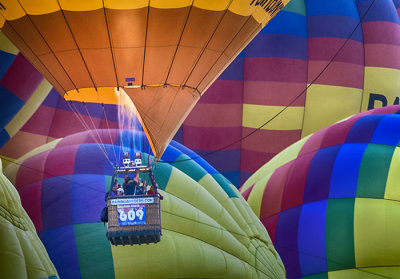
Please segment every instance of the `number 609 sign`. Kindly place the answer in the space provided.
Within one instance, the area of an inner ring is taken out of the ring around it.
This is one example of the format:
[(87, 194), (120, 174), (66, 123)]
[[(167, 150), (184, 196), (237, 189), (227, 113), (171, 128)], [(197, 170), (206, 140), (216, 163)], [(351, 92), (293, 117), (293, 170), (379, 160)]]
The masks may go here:
[(145, 225), (146, 223), (146, 206), (142, 204), (128, 204), (126, 205), (119, 205), (117, 206), (118, 218), (118, 225), (120, 226), (135, 225)]

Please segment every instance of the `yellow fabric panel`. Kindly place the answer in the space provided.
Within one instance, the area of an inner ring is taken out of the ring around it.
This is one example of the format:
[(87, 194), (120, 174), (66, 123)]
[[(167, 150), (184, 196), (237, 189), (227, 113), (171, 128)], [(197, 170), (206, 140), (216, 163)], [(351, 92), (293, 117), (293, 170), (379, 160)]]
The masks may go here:
[[(273, 117), (285, 107), (279, 106), (267, 106), (247, 104), (243, 104), (243, 115), (242, 126), (252, 128), (257, 128)], [(304, 111), (304, 107), (288, 107), (286, 110), (261, 129), (274, 130), (297, 130), (301, 129), (302, 125), (303, 115)]]
[(14, 136), (21, 128), (31, 117), (36, 111), (42, 103), (49, 93), (53, 87), (51, 85), (47, 80), (43, 79), (40, 84), (29, 99), (23, 106), (17, 114), (5, 127), (10, 137)]
[[(2, 12), (7, 20), (11, 20), (19, 18), (25, 15), (24, 9), (29, 14), (36, 15), (52, 13), (60, 10), (60, 5), (63, 10), (74, 11), (89, 11), (103, 8), (103, 0), (60, 0), (58, 5), (57, 0), (40, 0), (40, 2), (28, 0), (20, 0), (21, 5), (15, 0), (3, 0), (2, 3), (7, 9)], [(213, 11), (222, 11), (228, 9), (232, 12), (244, 16), (252, 15), (260, 23), (266, 24), (271, 18), (270, 14), (265, 11), (261, 6), (256, 6), (257, 1), (247, 0), (233, 0), (231, 4), (229, 0), (195, 0), (193, 5), (198, 8)], [(104, 0), (104, 7), (112, 9), (140, 9), (148, 6), (149, 0)], [(192, 5), (193, 0), (153, 0), (149, 2), (151, 7), (162, 9), (170, 9), (186, 7)], [(283, 0), (281, 8), (290, 0)]]
[(259, 179), (258, 180), (251, 191), (251, 192), (247, 200), (256, 216), (260, 218), (261, 205), (262, 199), (263, 194), (265, 190), (265, 186), (267, 182), (270, 178), (272, 174), (272, 171), (270, 174), (266, 175)]
[[(255, 278), (248, 274), (251, 270), (247, 264), (227, 253), (219, 249), (194, 238), (168, 230), (163, 230), (163, 234), (161, 242), (154, 244), (137, 246), (112, 246), (112, 250), (114, 262), (115, 279), (124, 278), (184, 278), (215, 278)], [(152, 263), (149, 268), (148, 262)]]
[(90, 103), (116, 104), (118, 104), (118, 98), (116, 89), (113, 87), (101, 87), (99, 87), (96, 92), (95, 88), (87, 88), (79, 89), (79, 93), (77, 90), (70, 90), (64, 95), (64, 99), (68, 101), (74, 101)]
[(236, 234), (225, 229), (212, 218), (186, 202), (166, 193), (164, 201), (162, 203), (162, 228), (184, 234), (216, 247), (232, 255), (245, 261), (247, 261), (251, 258), (246, 247), (239, 242), (236, 238)]
[(0, 158), (2, 162), (4, 168), (5, 168), (10, 165), (16, 161), (14, 158), (12, 158), (2, 155), (0, 155)]
[(0, 239), (4, 240), (0, 242), (0, 269), (2, 278), (47, 278), (51, 276), (58, 276), (56, 271), (48, 256), (46, 251), (37, 234), (33, 224), (21, 204), (20, 198), (15, 188), (1, 171), (1, 162), (0, 165)]
[[(20, 3), (23, 8), (26, 12), (27, 14), (36, 15), (51, 13), (58, 11), (60, 8), (57, 2), (57, 0), (40, 0), (40, 4), (39, 1), (25, 0), (19, 0)], [(81, 2), (91, 2), (88, 0), (85, 0)], [(17, 3), (18, 1), (13, 0)], [(60, 5), (63, 1), (61, 0)]]
[(400, 171), (399, 173), (400, 165), (400, 147), (396, 147), (392, 157), (392, 159), (389, 171), (388, 176), (384, 198), (387, 199), (395, 200), (400, 201), (400, 189), (399, 185), (400, 181)]
[[(345, 269), (347, 270), (343, 270), (333, 271), (328, 273), (328, 278), (331, 279), (382, 279), (382, 276), (375, 274), (374, 270), (366, 269)], [(397, 277), (393, 277), (391, 278), (395, 278)]]
[(19, 52), (19, 51), (6, 37), (1, 31), (0, 33), (0, 50), (11, 54), (17, 55)]
[[(370, 67), (365, 67), (364, 90), (363, 94), (362, 107), (362, 111), (366, 111), (368, 107), (369, 97), (370, 93), (378, 94), (386, 96), (387, 101), (387, 105), (392, 105), (397, 97), (400, 96), (399, 90), (400, 84), (400, 70), (388, 68)], [(380, 102), (376, 102), (374, 107), (378, 107), (382, 106)]]
[[(2, 5), (7, 9), (3, 10), (0, 10), (0, 14), (7, 20), (12, 20), (17, 19), (24, 16), (26, 14), (23, 9), (18, 2), (19, 1), (13, 0), (3, 0), (1, 1)], [(4, 22), (3, 22), (0, 26), (3, 26)], [(36, 3), (32, 1), (30, 1), (33, 3)], [(30, 0), (26, 0), (24, 1), (28, 1)]]
[(360, 107), (362, 98), (362, 90), (357, 88), (312, 84), (307, 91), (304, 120), (302, 132), (302, 137), (306, 136), (341, 120), (360, 111)]
[(189, 203), (211, 217), (223, 227), (227, 230), (233, 233), (238, 234), (243, 234), (242, 230), (234, 220), (230, 214), (221, 206), (211, 194), (204, 189), (198, 186), (197, 182), (188, 176), (184, 175), (180, 170), (173, 168), (166, 188), (169, 193)]
[(398, 248), (400, 245), (400, 205), (398, 201), (394, 201), (378, 199), (369, 199), (357, 198), (355, 202), (354, 219), (354, 234), (355, 258), (357, 267), (380, 266), (400, 266), (400, 252)]
[[(201, 179), (197, 182), (205, 189), (221, 204), (232, 217), (236, 221), (240, 228), (246, 227), (246, 220), (243, 219), (240, 213), (233, 202), (233, 199), (231, 199), (227, 196), (226, 192), (222, 189), (211, 175), (207, 174)], [(249, 239), (242, 229), (239, 234), (235, 234), (235, 236), (241, 243), (247, 247), (249, 244)]]

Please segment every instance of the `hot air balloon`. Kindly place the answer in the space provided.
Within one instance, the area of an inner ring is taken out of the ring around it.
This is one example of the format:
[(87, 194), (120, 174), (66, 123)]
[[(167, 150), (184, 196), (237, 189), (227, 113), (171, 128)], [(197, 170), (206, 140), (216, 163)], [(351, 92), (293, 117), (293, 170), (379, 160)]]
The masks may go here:
[[(207, 163), (191, 151), (177, 143), (172, 142), (155, 168), (155, 175), (160, 191), (164, 197), (162, 204), (162, 240), (157, 244), (126, 246), (111, 246), (105, 237), (106, 227), (99, 221), (99, 213), (104, 205), (104, 195), (110, 184), (112, 169), (91, 135), (94, 131), (86, 131), (55, 140), (35, 150), (8, 167), (6, 172), (10, 180), (14, 182), (19, 193), (24, 207), (30, 216), (61, 278), (256, 278), (284, 278), (285, 274), (284, 268), (265, 229), (235, 187)], [(119, 130), (112, 130), (113, 142), (109, 142), (105, 132), (103, 141), (110, 156), (121, 147)], [(125, 132), (133, 134), (133, 130)]]
[(400, 223), (399, 193), (400, 147), (400, 105), (371, 110), (358, 114), (346, 120), (323, 129), (290, 146), (261, 168), (243, 185), (241, 192), (267, 229), (285, 265), (288, 278), (376, 278), (380, 277), (395, 278), (399, 277), (400, 245), (398, 238)]
[(123, 89), (134, 102), (144, 129), (149, 138), (154, 153), (158, 159), (184, 119), (200, 97), (220, 73), (258, 32), (289, 0), (256, 1), (252, 0), (217, 1), (169, 1), (161, 0), (130, 2), (116, 0), (83, 2), (59, 1), (49, 1), (37, 2), (8, 0), (2, 2), (0, 24), (1, 30), (20, 50), (66, 100), (76, 100), (84, 102), (99, 98), (111, 99), (115, 92), (108, 88), (115, 88), (119, 92)]
[[(175, 139), (194, 150), (238, 186), (242, 185), (250, 175), (283, 149), (301, 138), (353, 114), (369, 109), (387, 105), (398, 104), (400, 95), (399, 71), (400, 59), (399, 51), (400, 33), (398, 10), (400, 6), (399, 1), (387, 0), (364, 1), (340, 0), (292, 0), (255, 38), (209, 89), (183, 124), (182, 128)], [(262, 125), (282, 111), (279, 115), (266, 125)], [(246, 138), (257, 128), (261, 129)]]
[(0, 122), (0, 147), (7, 143), (10, 138), (14, 136), (29, 119), (49, 93), (52, 87), (43, 77), (26, 59), (4, 35), (0, 31)]
[(58, 275), (56, 270), (50, 260), (45, 248), (36, 233), (34, 225), (26, 212), (23, 208), (18, 193), (10, 182), (3, 173), (2, 165), (0, 161), (0, 205), (1, 209), (0, 216), (0, 266), (2, 278), (40, 278), (57, 279)]

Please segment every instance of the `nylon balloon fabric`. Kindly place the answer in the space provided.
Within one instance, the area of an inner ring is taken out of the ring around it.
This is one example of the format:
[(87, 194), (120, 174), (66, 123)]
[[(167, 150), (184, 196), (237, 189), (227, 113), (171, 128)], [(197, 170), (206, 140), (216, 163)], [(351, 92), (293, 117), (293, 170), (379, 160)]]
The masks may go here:
[(293, 0), (272, 19), (211, 87), (188, 117), (175, 139), (192, 149), (209, 162), (238, 187), (242, 185), (250, 175), (287, 146), (308, 135), (356, 113), (381, 106), (399, 104), (400, 90), (399, 80), (400, 66), (399, 44), (400, 40), (399, 1), (389, 0), (370, 0), (366, 1), (340, 0)]
[[(155, 179), (164, 198), (161, 202), (162, 236), (160, 242), (156, 244), (128, 246), (111, 246), (106, 237), (106, 227), (100, 221), (100, 213), (105, 204), (104, 200), (105, 192), (110, 186), (113, 169), (94, 142), (95, 130), (75, 134), (56, 140), (30, 152), (8, 167), (6, 171), (9, 178), (14, 182), (19, 193), (24, 207), (30, 216), (61, 278), (262, 278), (285, 278), (285, 273), (283, 265), (265, 229), (235, 187), (212, 167), (190, 150), (175, 142), (169, 146), (154, 171)], [(103, 141), (111, 158), (121, 149), (119, 135), (130, 133), (132, 138), (139, 137), (131, 131), (112, 130), (112, 140), (104, 133)], [(147, 164), (148, 156), (142, 153), (143, 164)], [(180, 159), (197, 158), (184, 162)], [(137, 151), (130, 147), (131, 154)]]
[(55, 279), (59, 278), (57, 272), (36, 232), (34, 225), (26, 212), (23, 208), (18, 193), (10, 182), (3, 173), (1, 162), (0, 163), (0, 255), (0, 260), (1, 278), (37, 279), (42, 278)]
[(399, 182), (400, 158), (400, 105), (375, 109), (361, 113), (319, 131), (290, 146), (261, 168), (247, 180), (241, 189), (242, 194), (267, 229), (285, 265), (288, 278), (399, 278), (400, 243), (397, 237), (400, 226), (400, 209), (398, 205), (400, 200)]
[(4, 146), (21, 128), (26, 123), (49, 93), (52, 87), (8, 39), (0, 31), (0, 130), (0, 147)]
[(254, 37), (271, 18), (287, 4), (289, 0), (252, 1), (248, 0), (198, 1), (189, 0), (177, 1), (172, 0), (136, 1), (104, 1), (98, 0), (87, 2), (55, 1), (41, 1), (33, 3), (29, 1), (6, 0), (2, 2), (0, 25), (1, 30), (24, 54), (27, 58), (46, 78), (65, 99), (72, 100), (85, 96), (83, 101), (96, 93), (102, 94), (104, 88), (117, 88), (126, 92), (135, 104), (142, 124), (151, 144), (154, 153), (158, 159), (190, 111), (204, 92), (225, 68)]

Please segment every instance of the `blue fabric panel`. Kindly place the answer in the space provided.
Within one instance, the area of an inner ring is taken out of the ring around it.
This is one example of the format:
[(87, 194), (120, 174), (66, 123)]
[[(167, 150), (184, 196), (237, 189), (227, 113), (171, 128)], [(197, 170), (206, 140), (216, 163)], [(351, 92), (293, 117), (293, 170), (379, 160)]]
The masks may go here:
[(400, 140), (400, 115), (394, 114), (389, 114), (384, 116), (377, 126), (371, 140), (371, 143), (383, 144), (388, 145), (397, 146)]
[(71, 194), (72, 178), (71, 174), (64, 176), (60, 176), (48, 178), (43, 180), (42, 185), (42, 201), (41, 205), (42, 212), (45, 212), (47, 214), (42, 215), (43, 230), (46, 230), (58, 227), (65, 226), (72, 224), (72, 198)]
[(324, 15), (340, 15), (353, 18), (359, 21), (359, 16), (357, 7), (355, 1), (341, 0), (307, 0), (306, 2), (307, 16)]
[(0, 80), (2, 79), (4, 75), (7, 71), (13, 62), (16, 57), (16, 55), (12, 54), (2, 51), (0, 51)]
[(237, 58), (233, 60), (231, 64), (227, 67), (219, 77), (218, 80), (235, 80), (242, 81), (244, 78), (244, 58), (242, 57), (237, 57)]
[(0, 147), (1, 147), (6, 143), (7, 143), (10, 138), (10, 135), (8, 133), (5, 129), (1, 129), (0, 132)]
[(308, 171), (304, 193), (304, 203), (327, 199), (329, 195), (329, 189), (332, 171), (335, 163), (336, 157), (339, 151), (341, 146), (339, 145), (321, 149), (317, 152), (312, 160)]
[(381, 115), (377, 114), (379, 115), (369, 115), (361, 118), (356, 121), (350, 130), (346, 138), (345, 144), (346, 143), (358, 143), (363, 142), (367, 143), (370, 142), (376, 128), (381, 120), (384, 116), (385, 115)]
[(328, 270), (326, 259), (325, 240), (325, 220), (327, 205), (328, 203), (326, 199), (321, 201), (303, 205), (299, 223), (298, 242), (299, 258), (302, 275), (309, 275), (315, 273), (327, 272)]
[(240, 172), (238, 169), (237, 171), (227, 172), (220, 173), (225, 177), (237, 188), (238, 188), (242, 185), (239, 182)]
[(256, 38), (260, 36), (260, 34), (264, 34), (268, 33), (273, 34), (282, 34), (293, 35), (302, 37), (307, 38), (307, 24), (306, 17), (300, 14), (297, 14), (292, 12), (288, 12), (283, 10), (276, 15), (260, 32), (260, 33)]
[(357, 0), (360, 18), (368, 11), (363, 20), (363, 22), (382, 21), (391, 22), (399, 24), (400, 23), (398, 14), (397, 13), (395, 5), (393, 4), (393, 0), (377, 0), (373, 1), (371, 0), (363, 1)]
[(293, 58), (307, 60), (308, 58), (308, 39), (303, 37), (289, 35), (283, 34), (260, 34), (254, 39), (252, 44), (248, 45), (246, 49), (246, 57), (270, 57)]
[(23, 106), (25, 102), (16, 96), (9, 90), (7, 88), (0, 84), (0, 127), (5, 127), (10, 121), (18, 112)]
[(355, 143), (353, 144), (344, 144), (337, 155), (335, 163), (333, 167), (331, 178), (330, 187), (329, 198), (352, 198), (356, 197), (358, 178), (360, 166), (365, 150), (369, 144), (365, 143)]
[(100, 222), (100, 213), (105, 205), (105, 191), (106, 187), (105, 182), (105, 175), (83, 174), (75, 174), (72, 178), (72, 215), (74, 224), (96, 222)]
[(181, 157), (182, 152), (176, 148), (171, 144), (166, 148), (166, 149), (161, 158), (161, 161), (168, 162), (174, 162), (180, 155)]
[(42, 235), (42, 240), (51, 260), (53, 263), (59, 274), (60, 278), (71, 279), (81, 278), (80, 269), (76, 247), (75, 240), (74, 230), (72, 225), (70, 225), (44, 231)]

